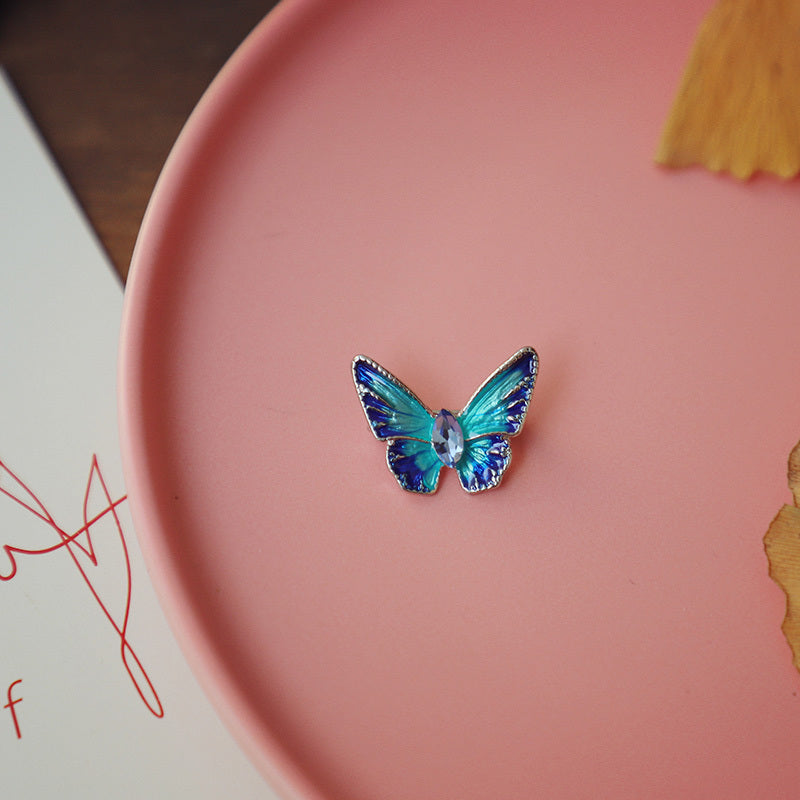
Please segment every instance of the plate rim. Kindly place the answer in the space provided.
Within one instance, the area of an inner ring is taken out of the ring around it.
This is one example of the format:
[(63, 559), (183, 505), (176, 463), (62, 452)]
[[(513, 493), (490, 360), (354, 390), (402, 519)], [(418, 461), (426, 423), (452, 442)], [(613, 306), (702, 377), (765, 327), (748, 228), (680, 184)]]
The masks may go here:
[(117, 390), (118, 427), (124, 479), (135, 533), (160, 605), (189, 667), (221, 720), (259, 772), (280, 795), (292, 800), (326, 800), (270, 729), (255, 714), (218, 653), (204, 635), (202, 624), (179, 571), (170, 566), (169, 531), (158, 509), (157, 491), (148, 464), (150, 457), (142, 414), (145, 373), (147, 309), (160, 263), (160, 252), (183, 187), (191, 174), (198, 155), (225, 115), (224, 109), (252, 73), (263, 54), (276, 50), (318, 6), (317, 0), (280, 0), (257, 24), (233, 52), (198, 100), (170, 149), (145, 210), (132, 255), (124, 295), (118, 347)]

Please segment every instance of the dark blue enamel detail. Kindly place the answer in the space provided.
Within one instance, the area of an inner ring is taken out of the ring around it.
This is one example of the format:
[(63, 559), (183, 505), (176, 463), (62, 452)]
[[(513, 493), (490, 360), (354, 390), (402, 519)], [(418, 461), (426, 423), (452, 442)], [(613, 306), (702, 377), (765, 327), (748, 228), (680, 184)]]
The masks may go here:
[(387, 462), (390, 469), (402, 487), (409, 491), (424, 493), (432, 493), (436, 490), (442, 464), (430, 443), (412, 439), (399, 439), (388, 442), (387, 450)]
[(369, 360), (359, 357), (353, 363), (353, 375), (362, 405), (373, 433), (379, 439), (406, 437), (420, 439), (430, 442), (433, 417), (424, 406), (401, 382)]
[(505, 436), (497, 434), (466, 441), (464, 453), (456, 467), (462, 487), (469, 492), (481, 491), (496, 486), (500, 481), (511, 459), (510, 447)]

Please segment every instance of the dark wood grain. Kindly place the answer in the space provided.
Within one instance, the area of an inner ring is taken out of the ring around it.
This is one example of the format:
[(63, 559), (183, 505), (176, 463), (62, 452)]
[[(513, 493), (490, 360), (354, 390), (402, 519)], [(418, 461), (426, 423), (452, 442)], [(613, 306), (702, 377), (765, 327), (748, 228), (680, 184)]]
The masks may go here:
[(121, 278), (125, 280), (137, 232), (148, 200), (160, 170), (184, 122), (215, 74), (256, 24), (276, 4), (275, 0), (138, 0), (7, 0), (0, 8), (0, 62), (4, 66), (100, 238)]

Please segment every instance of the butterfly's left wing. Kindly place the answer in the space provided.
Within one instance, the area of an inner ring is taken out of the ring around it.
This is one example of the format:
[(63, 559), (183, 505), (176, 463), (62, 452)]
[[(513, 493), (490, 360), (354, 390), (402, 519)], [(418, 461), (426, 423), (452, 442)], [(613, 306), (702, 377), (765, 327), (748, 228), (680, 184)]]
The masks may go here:
[(431, 493), (436, 491), (442, 465), (431, 445), (431, 434), (434, 418), (432, 414), (408, 388), (392, 374), (371, 359), (360, 355), (353, 360), (353, 376), (359, 398), (373, 434), (387, 443), (387, 464), (402, 488), (412, 492)]
[(499, 484), (511, 460), (511, 450), (507, 438), (520, 432), (526, 416), (538, 371), (538, 356), (533, 348), (528, 347), (520, 350), (485, 381), (458, 416), (458, 420), (464, 436), (464, 451), (456, 467), (463, 489), (472, 493), (491, 488)]
[(402, 488), (408, 491), (420, 493), (432, 493), (437, 490), (440, 473), (443, 465), (439, 459), (430, 443), (414, 439), (399, 438), (389, 440), (386, 455), (388, 466)]
[(354, 357), (352, 368), (355, 385), (366, 416), (374, 435), (379, 439), (410, 438), (422, 440), (430, 443), (434, 417), (416, 396), (402, 382), (380, 365), (363, 355)]

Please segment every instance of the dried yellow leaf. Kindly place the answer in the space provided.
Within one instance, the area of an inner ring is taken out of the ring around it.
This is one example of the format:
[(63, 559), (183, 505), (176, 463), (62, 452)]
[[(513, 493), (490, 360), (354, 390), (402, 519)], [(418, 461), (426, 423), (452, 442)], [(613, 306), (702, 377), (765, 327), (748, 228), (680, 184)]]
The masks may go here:
[(786, 594), (786, 614), (781, 627), (793, 653), (793, 663), (800, 671), (800, 443), (797, 444), (789, 457), (788, 481), (794, 497), (795, 506), (784, 505), (769, 527), (764, 539), (764, 544), (769, 564), (769, 574)]
[(769, 172), (786, 179), (800, 172), (800, 0), (721, 0), (712, 10), (702, 24), (656, 154), (656, 161), (666, 166), (681, 167), (698, 164), (715, 171), (727, 171), (738, 178), (746, 179), (757, 171)]

